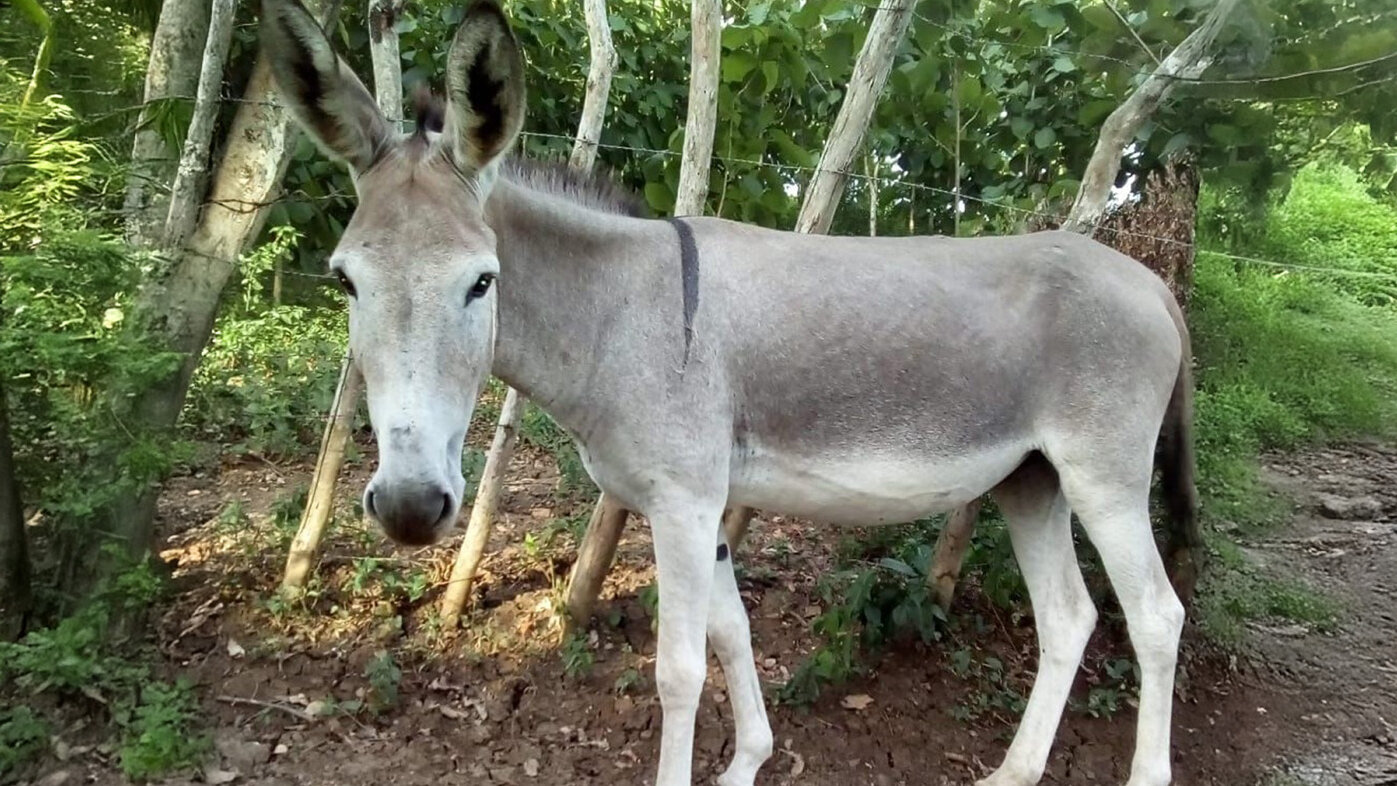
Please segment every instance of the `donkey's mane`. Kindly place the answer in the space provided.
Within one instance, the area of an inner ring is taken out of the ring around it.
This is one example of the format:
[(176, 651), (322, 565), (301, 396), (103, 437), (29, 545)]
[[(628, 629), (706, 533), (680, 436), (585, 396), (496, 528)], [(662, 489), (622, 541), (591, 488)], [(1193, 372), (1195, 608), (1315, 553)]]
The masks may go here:
[[(513, 182), (531, 189), (561, 197), (576, 204), (596, 210), (633, 217), (650, 217), (651, 213), (643, 199), (629, 189), (619, 184), (606, 174), (596, 171), (585, 173), (577, 172), (562, 161), (544, 161), (515, 156), (510, 156), (501, 162), (501, 175)], [(425, 142), (427, 132), (442, 132), (445, 120), (445, 102), (425, 86), (419, 85), (414, 92), (412, 100), (415, 125), (414, 137)]]

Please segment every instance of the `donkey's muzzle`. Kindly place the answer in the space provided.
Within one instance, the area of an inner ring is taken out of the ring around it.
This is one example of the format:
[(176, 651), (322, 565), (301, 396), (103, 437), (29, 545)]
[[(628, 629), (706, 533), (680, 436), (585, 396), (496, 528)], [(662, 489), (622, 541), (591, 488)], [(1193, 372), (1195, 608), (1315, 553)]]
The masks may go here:
[(410, 546), (426, 546), (435, 543), (452, 522), (457, 511), (457, 500), (449, 488), (431, 483), (416, 484), (371, 484), (365, 493), (364, 508), (371, 517), (380, 523), (388, 537), (399, 544)]

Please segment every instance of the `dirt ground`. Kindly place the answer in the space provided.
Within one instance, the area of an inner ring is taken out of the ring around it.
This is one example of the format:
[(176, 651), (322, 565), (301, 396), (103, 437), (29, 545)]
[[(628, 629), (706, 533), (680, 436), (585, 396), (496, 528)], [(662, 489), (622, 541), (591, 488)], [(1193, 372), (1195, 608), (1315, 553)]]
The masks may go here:
[[(462, 632), (442, 632), (433, 612), (453, 555), (449, 546), (412, 554), (393, 552), (349, 510), (367, 475), (367, 460), (348, 468), (342, 481), (345, 523), (328, 544), (306, 602), (288, 607), (275, 601), (289, 529), (274, 515), (292, 489), (305, 482), (309, 469), (246, 460), (217, 472), (177, 479), (160, 507), (178, 594), (160, 616), (161, 646), (170, 673), (194, 680), (217, 749), (199, 781), (267, 786), (481, 784), (648, 784), (654, 776), (660, 715), (652, 684), (654, 641), (644, 590), (653, 580), (646, 531), (632, 520), (586, 647), (590, 668), (565, 669), (553, 612), (575, 550), (550, 522), (575, 511), (557, 497), (553, 463), (526, 452), (515, 459), (503, 511)], [(1241, 652), (1225, 652), (1187, 634), (1175, 713), (1175, 783), (1181, 786), (1395, 786), (1397, 776), (1397, 449), (1359, 446), (1271, 458), (1266, 480), (1295, 505), (1294, 519), (1245, 548), (1260, 564), (1320, 588), (1343, 608), (1338, 626), (1322, 633), (1299, 626), (1252, 626)], [(1032, 619), (1005, 617), (970, 585), (953, 610), (958, 631), (934, 645), (902, 644), (876, 659), (873, 674), (826, 692), (811, 708), (771, 707), (778, 751), (758, 776), (759, 785), (968, 784), (998, 763), (1017, 719), (993, 699), (1026, 695), (1033, 669)], [(834, 540), (826, 531), (778, 518), (760, 520), (737, 556), (760, 674), (767, 683), (782, 681), (818, 643), (808, 623), (821, 610), (816, 581), (834, 562)], [(1094, 717), (1082, 708), (1109, 661), (1129, 654), (1117, 616), (1107, 613), (1095, 637), (1053, 752), (1045, 783), (1120, 784), (1126, 777), (1134, 736), (1134, 709), (1125, 705), (1111, 717)], [(698, 720), (695, 783), (710, 783), (730, 756), (730, 711), (715, 663)], [(40, 784), (122, 783), (115, 769), (95, 755), (54, 764)], [(951, 654), (968, 652), (977, 664), (992, 656), (1004, 663), (1003, 675), (956, 677)], [(387, 650), (402, 673), (396, 677), (377, 653)]]

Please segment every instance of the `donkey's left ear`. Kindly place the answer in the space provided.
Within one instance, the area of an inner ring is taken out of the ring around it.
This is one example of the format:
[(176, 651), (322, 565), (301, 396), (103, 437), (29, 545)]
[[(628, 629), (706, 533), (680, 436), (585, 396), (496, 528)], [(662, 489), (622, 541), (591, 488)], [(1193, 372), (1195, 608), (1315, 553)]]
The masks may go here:
[(519, 47), (503, 11), (496, 0), (476, 0), (468, 9), (456, 33), (448, 56), (446, 80), (448, 109), (445, 136), (451, 141), (458, 166), (472, 176), (487, 166), (511, 146), (522, 128), (525, 111), (524, 63)]

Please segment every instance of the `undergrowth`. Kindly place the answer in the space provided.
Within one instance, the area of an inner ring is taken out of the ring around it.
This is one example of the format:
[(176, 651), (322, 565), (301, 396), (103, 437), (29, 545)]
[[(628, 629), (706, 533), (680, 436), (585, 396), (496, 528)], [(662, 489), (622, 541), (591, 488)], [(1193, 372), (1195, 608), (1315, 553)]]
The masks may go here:
[(113, 633), (121, 619), (155, 602), (162, 586), (148, 562), (128, 568), (83, 607), (51, 627), (33, 631), (18, 642), (0, 642), (0, 684), (11, 707), (0, 712), (0, 780), (22, 777), (28, 764), (47, 751), (50, 739), (63, 727), (71, 708), (82, 707), (87, 716), (103, 717), (110, 725), (118, 763), (126, 778), (141, 781), (194, 765), (208, 749), (208, 739), (198, 732), (196, 699), (192, 687), (185, 681), (168, 682), (156, 677), (149, 664), (156, 658), (149, 645), (139, 641), (120, 641)]

